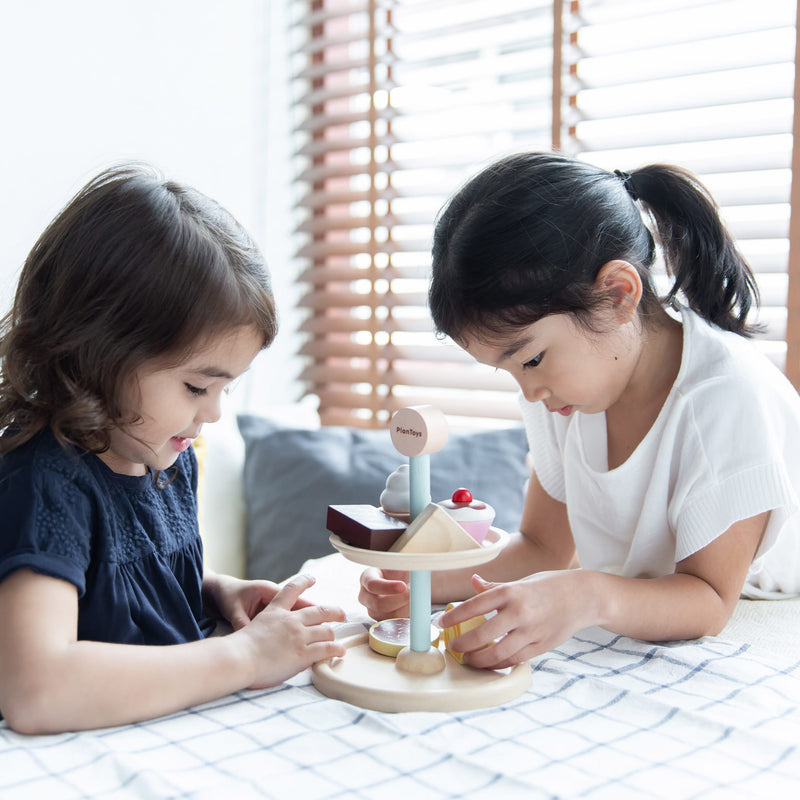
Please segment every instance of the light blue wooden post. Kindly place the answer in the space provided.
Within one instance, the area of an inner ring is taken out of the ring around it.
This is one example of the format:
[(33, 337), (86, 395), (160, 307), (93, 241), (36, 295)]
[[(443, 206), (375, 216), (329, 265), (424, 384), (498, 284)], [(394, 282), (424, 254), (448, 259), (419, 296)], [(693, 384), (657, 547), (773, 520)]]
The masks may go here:
[[(414, 570), (410, 572), (410, 649), (419, 652), (426, 652), (430, 649), (431, 575), (430, 571)], [(428, 453), (409, 457), (409, 509), (411, 522), (431, 502), (430, 489), (430, 459)]]

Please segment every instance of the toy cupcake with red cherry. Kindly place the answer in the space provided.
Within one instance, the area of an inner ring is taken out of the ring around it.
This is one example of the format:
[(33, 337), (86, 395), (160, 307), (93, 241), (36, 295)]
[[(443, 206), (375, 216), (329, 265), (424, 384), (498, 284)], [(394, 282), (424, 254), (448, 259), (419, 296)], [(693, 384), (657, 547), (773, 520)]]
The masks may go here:
[(473, 498), (471, 491), (463, 487), (455, 490), (450, 499), (439, 501), (438, 505), (445, 509), (479, 544), (483, 542), (495, 517), (495, 509), (487, 503)]

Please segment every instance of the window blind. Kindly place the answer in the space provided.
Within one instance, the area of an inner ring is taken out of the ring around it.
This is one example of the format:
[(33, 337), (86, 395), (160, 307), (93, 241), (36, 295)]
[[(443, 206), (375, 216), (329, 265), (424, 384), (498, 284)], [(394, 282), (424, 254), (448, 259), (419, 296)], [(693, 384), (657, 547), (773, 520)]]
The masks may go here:
[(756, 274), (763, 304), (757, 320), (764, 326), (760, 343), (781, 367), (785, 366), (786, 312), (788, 277), (796, 1), (792, 0), (755, 3), (745, 0), (652, 0), (632, 4), (620, 0), (584, 0), (569, 5), (563, 22), (570, 39), (563, 51), (562, 149), (601, 166), (626, 170), (654, 162), (677, 163), (695, 172), (721, 206), (722, 216)]
[(426, 306), (431, 237), (436, 211), (467, 177), (508, 152), (556, 147), (608, 168), (630, 169), (654, 161), (674, 161), (697, 172), (721, 203), (725, 219), (756, 270), (764, 301), (765, 347), (782, 364), (785, 346), (794, 77), (795, 1), (781, 0), (754, 5), (740, 0), (585, 0), (562, 3), (551, 0), (308, 0), (292, 3), (293, 111), (298, 194), (296, 201), (305, 312), (302, 380), (319, 399), (322, 423), (382, 427), (397, 407), (434, 402), (456, 423), (503, 424), (518, 417), (516, 389), (510, 377), (475, 363), (453, 344), (434, 337)]

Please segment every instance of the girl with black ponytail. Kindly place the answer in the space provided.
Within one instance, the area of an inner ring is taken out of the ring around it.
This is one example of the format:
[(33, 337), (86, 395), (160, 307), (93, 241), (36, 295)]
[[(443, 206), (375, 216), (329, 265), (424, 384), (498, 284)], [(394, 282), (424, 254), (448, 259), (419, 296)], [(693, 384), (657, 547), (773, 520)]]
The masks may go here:
[[(652, 640), (688, 639), (720, 632), (741, 596), (775, 598), (800, 594), (800, 398), (785, 377), (749, 341), (758, 294), (752, 273), (720, 219), (717, 204), (693, 175), (675, 166), (653, 165), (630, 172), (611, 172), (557, 154), (528, 153), (502, 159), (470, 180), (445, 206), (435, 228), (429, 301), (434, 324), (478, 361), (509, 372), (523, 390), (520, 401), (534, 466), (520, 530), (478, 576), (462, 570), (434, 574), (433, 599), (441, 602), (470, 598), (440, 619), (447, 626), (496, 610), (496, 616), (453, 643), (475, 667), (504, 667), (552, 649), (581, 628), (597, 624), (619, 634)], [(368, 569), (362, 577), (361, 599), (374, 617), (398, 616), (407, 602), (407, 582)], [(660, 254), (673, 283), (665, 298), (658, 295), (651, 270)]]

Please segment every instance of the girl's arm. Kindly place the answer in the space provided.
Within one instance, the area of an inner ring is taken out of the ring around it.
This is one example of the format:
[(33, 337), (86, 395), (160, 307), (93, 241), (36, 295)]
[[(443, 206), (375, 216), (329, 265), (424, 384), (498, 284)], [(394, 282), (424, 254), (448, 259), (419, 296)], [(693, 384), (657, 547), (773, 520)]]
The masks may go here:
[(768, 512), (737, 523), (706, 547), (679, 563), (674, 574), (656, 578), (625, 578), (594, 571), (580, 570), (541, 573), (526, 580), (503, 584), (489, 583), (475, 576), (474, 585), (478, 594), (441, 618), (441, 625), (452, 625), (493, 610), (499, 612), (492, 619), (453, 641), (454, 649), (468, 653), (467, 660), (472, 666), (498, 668), (512, 665), (552, 649), (583, 628), (598, 625), (618, 634), (653, 641), (692, 639), (719, 633), (725, 626), (737, 602), (750, 565), (760, 543), (769, 516)]
[[(575, 566), (575, 547), (568, 521), (565, 505), (553, 499), (542, 487), (535, 474), (531, 476), (519, 532), (511, 533), (506, 545), (497, 557), (480, 568), (482, 577), (491, 581), (514, 581), (544, 570), (557, 570)], [(362, 573), (359, 600), (374, 619), (408, 616), (408, 573), (367, 569)], [(475, 592), (472, 580), (474, 569), (432, 572), (432, 602), (445, 603), (471, 597)]]
[(20, 732), (38, 734), (118, 725), (160, 716), (246, 688), (262, 688), (274, 685), (322, 659), (343, 655), (343, 648), (333, 640), (333, 630), (325, 623), (344, 619), (343, 611), (314, 606), (294, 609), (302, 592), (314, 582), (309, 576), (297, 576), (277, 592), (272, 602), (246, 626), (228, 636), (169, 646), (120, 645), (77, 640), (78, 597), (76, 588), (70, 583), (22, 569), (0, 582), (0, 710), (10, 726)]

